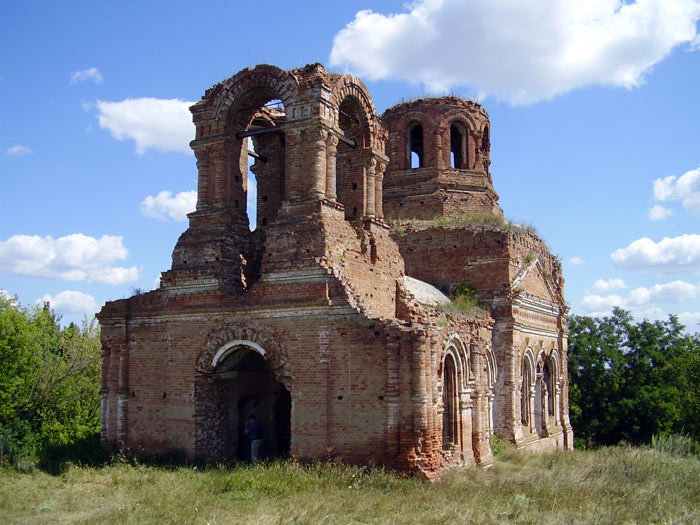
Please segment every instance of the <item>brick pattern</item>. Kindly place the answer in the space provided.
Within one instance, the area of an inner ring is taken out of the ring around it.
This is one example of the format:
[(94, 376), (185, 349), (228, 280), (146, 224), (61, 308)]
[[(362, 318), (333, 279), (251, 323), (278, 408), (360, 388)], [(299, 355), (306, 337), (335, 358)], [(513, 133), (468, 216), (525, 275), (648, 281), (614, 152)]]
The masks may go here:
[[(102, 328), (103, 364), (101, 399), (103, 440), (138, 453), (181, 449), (189, 456), (217, 460), (241, 456), (241, 418), (256, 405), (267, 428), (284, 430), (288, 418), (291, 455), (304, 458), (337, 457), (349, 462), (384, 466), (433, 478), (449, 467), (492, 463), (489, 437), (495, 430), (523, 447), (571, 446), (566, 379), (566, 329), (563, 319), (561, 267), (536, 236), (465, 228), (414, 230), (398, 236), (383, 220), (383, 208), (427, 198), (425, 209), (450, 216), (475, 207), (501, 214), (488, 172), (488, 117), (480, 106), (449, 97), (394, 107), (380, 120), (365, 86), (355, 76), (330, 74), (316, 63), (290, 72), (266, 65), (244, 70), (210, 89), (192, 109), (197, 131), (193, 143), (199, 175), (197, 208), (174, 249), (172, 267), (163, 274), (159, 290), (106, 304), (98, 315)], [(407, 274), (451, 291), (464, 281), (473, 282), (490, 312), (476, 318), (418, 303), (402, 283)], [(450, 168), (449, 150), (425, 146), (426, 167), (405, 174), (403, 134), (396, 130), (420, 117), (425, 130), (452, 146), (462, 140), (462, 168)], [(252, 168), (258, 183), (258, 219), (254, 231), (248, 230), (246, 204), (247, 151), (251, 140), (258, 156)], [(244, 351), (263, 359), (264, 371), (244, 367)], [(522, 385), (525, 358), (533, 370), (531, 384)], [(286, 438), (268, 435), (268, 453)], [(401, 177), (415, 176), (401, 197)], [(450, 424), (449, 443), (443, 442), (443, 424)], [(288, 391), (291, 407), (278, 401)], [(463, 134), (449, 130), (458, 124)]]

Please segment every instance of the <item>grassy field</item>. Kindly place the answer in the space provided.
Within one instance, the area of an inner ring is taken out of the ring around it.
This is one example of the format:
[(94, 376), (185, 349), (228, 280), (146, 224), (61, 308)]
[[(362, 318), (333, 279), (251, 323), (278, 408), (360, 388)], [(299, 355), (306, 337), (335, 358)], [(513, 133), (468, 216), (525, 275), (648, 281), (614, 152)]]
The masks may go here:
[(231, 468), (158, 467), (141, 465), (116, 464), (99, 468), (72, 467), (57, 477), (38, 471), (23, 474), (7, 469), (0, 472), (0, 523), (252, 523), (257, 524), (318, 523), (409, 523), (432, 524), (465, 523), (626, 523), (700, 523), (700, 458), (683, 457), (647, 449), (617, 447), (591, 451), (557, 452), (537, 455), (508, 450), (502, 452), (493, 468), (453, 471), (434, 484), (381, 471), (325, 464), (303, 465), (293, 462)]

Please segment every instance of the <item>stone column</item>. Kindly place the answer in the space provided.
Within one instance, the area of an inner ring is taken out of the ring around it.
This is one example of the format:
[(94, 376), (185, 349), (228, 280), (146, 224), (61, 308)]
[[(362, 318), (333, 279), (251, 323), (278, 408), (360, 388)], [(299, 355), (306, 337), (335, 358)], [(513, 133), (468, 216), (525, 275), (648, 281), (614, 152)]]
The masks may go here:
[(326, 181), (325, 194), (327, 199), (334, 200), (337, 198), (336, 191), (336, 163), (337, 147), (339, 140), (335, 134), (329, 132), (326, 142)]
[(366, 178), (367, 187), (366, 192), (366, 215), (371, 216), (375, 216), (375, 173), (377, 162), (375, 158), (372, 157), (367, 161)]

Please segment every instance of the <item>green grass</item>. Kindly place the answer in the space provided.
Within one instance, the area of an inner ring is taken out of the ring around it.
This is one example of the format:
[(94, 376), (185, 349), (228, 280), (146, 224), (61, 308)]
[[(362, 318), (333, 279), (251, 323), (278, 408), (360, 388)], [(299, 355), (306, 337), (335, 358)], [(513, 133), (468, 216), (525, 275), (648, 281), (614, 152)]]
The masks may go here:
[(700, 521), (700, 460), (650, 449), (618, 447), (589, 451), (556, 452), (541, 454), (523, 453), (508, 446), (502, 449), (494, 466), (488, 469), (474, 468), (449, 472), (439, 482), (430, 483), (377, 470), (321, 463), (306, 465), (291, 461), (266, 465), (199, 469), (194, 467), (167, 468), (141, 465), (115, 464), (100, 468), (72, 467), (57, 477), (39, 471), (23, 474), (7, 469), (0, 471), (0, 522), (5, 523), (320, 523), (410, 523), (431, 524), (464, 523), (696, 523)]

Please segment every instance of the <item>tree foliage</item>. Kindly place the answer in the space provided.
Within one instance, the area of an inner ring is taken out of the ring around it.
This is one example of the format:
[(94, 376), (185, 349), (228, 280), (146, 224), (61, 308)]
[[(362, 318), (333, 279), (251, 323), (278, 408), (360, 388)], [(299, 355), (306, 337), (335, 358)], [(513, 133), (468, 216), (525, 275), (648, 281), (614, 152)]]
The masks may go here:
[(611, 445), (623, 440), (635, 444), (650, 443), (652, 436), (679, 433), (689, 434), (696, 441), (700, 440), (700, 334), (689, 335), (676, 316), (670, 315), (666, 321), (642, 321), (636, 324), (628, 312), (616, 307), (610, 317), (598, 318), (572, 315), (569, 319), (569, 346), (570, 414), (575, 435), (589, 445)]
[(99, 391), (101, 356), (97, 323), (85, 320), (80, 327), (72, 323), (63, 329), (59, 325), (60, 319), (48, 307), (23, 308), (16, 299), (10, 299), (0, 294), (0, 451), (6, 459), (20, 454), (35, 456), (50, 446), (71, 444), (99, 431)]

